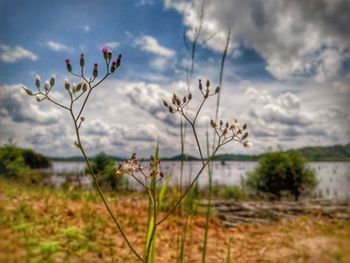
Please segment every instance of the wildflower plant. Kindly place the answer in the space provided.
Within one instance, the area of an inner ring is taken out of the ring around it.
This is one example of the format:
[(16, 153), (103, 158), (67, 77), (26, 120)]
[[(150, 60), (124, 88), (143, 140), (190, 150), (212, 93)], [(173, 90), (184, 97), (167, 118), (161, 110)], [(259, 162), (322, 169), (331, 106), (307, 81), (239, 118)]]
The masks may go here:
[[(99, 79), (99, 66), (97, 63), (93, 64), (91, 77), (86, 76), (85, 57), (82, 53), (80, 57), (78, 71), (74, 70), (70, 59), (65, 60), (67, 71), (73, 76), (79, 79), (78, 84), (72, 84), (68, 79), (64, 79), (64, 87), (68, 95), (68, 104), (63, 104), (51, 97), (51, 92), (56, 83), (56, 78), (54, 74), (50, 80), (45, 81), (42, 88), (40, 76), (35, 76), (35, 92), (24, 86), (22, 87), (27, 94), (36, 98), (39, 103), (46, 100), (51, 102), (69, 113), (73, 123), (76, 139), (73, 143), (80, 151), (86, 163), (98, 193), (113, 222), (117, 228), (131, 251), (140, 262), (153, 262), (154, 258), (154, 252), (156, 231), (157, 227), (167, 219), (176, 209), (195, 184), (201, 174), (221, 147), (231, 142), (238, 142), (247, 147), (251, 146), (251, 143), (247, 141), (248, 135), (246, 123), (241, 128), (236, 120), (231, 123), (220, 120), (217, 124), (214, 120), (209, 121), (211, 126), (218, 138), (213, 151), (207, 158), (204, 157), (196, 125), (198, 117), (206, 101), (211, 97), (219, 94), (220, 88), (216, 87), (212, 92), (211, 88), (210, 81), (206, 81), (204, 88), (201, 80), (199, 80), (198, 88), (202, 96), (202, 100), (195, 113), (194, 117), (190, 117), (186, 109), (192, 100), (192, 92), (182, 97), (174, 94), (170, 102), (164, 100), (163, 103), (170, 114), (177, 114), (181, 116), (191, 128), (201, 160), (202, 164), (195, 177), (187, 187), (180, 195), (171, 208), (164, 214), (160, 215), (160, 209), (164, 194), (168, 181), (167, 179), (160, 190), (155, 186), (161, 181), (164, 176), (159, 167), (158, 146), (157, 144), (155, 156), (150, 158), (148, 165), (143, 158), (138, 159), (135, 153), (127, 160), (119, 165), (116, 169), (116, 180), (123, 175), (127, 175), (133, 178), (143, 189), (149, 195), (149, 207), (148, 228), (145, 243), (145, 248), (143, 254), (137, 251), (130, 242), (121, 225), (117, 218), (112, 211), (99, 185), (99, 178), (95, 173), (89, 160), (81, 140), (80, 131), (85, 119), (83, 113), (91, 94), (97, 87), (120, 67), (122, 55), (118, 55), (114, 60), (112, 59), (113, 53), (108, 49), (103, 47), (102, 51), (105, 67), (105, 73)], [(82, 102), (77, 105), (78, 100)]]

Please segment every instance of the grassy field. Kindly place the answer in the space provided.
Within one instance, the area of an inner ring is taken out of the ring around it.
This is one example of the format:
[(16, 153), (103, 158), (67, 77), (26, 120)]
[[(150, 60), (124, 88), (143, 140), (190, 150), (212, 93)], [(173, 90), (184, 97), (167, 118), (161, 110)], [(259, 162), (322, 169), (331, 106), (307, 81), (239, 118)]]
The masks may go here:
[[(93, 192), (87, 192), (76, 190), (55, 190), (41, 187), (27, 186), (1, 179), (0, 184), (0, 262), (136, 262), (135, 258), (129, 251), (113, 224), (109, 222), (109, 218), (97, 195)], [(252, 224), (241, 225), (231, 229), (225, 228), (217, 218), (213, 217), (210, 224), (207, 262), (226, 262), (228, 247), (229, 243), (233, 262), (350, 262), (350, 222), (310, 216), (304, 216), (291, 219), (287, 219), (266, 225)], [(143, 251), (146, 230), (147, 212), (147, 199), (145, 195), (139, 193), (119, 194), (106, 194), (109, 201), (130, 239), (138, 251)], [(156, 262), (176, 262), (177, 248), (177, 238), (180, 230), (179, 225), (184, 223), (183, 217), (174, 215), (168, 221), (161, 225), (157, 235)], [(200, 214), (187, 217), (191, 226), (188, 228), (184, 262), (200, 262), (205, 220), (205, 216)]]

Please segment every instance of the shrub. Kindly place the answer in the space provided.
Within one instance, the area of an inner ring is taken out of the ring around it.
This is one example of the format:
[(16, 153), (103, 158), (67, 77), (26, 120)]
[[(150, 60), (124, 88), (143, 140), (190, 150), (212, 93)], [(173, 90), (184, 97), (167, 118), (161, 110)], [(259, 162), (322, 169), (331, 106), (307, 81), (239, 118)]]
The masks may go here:
[(239, 186), (228, 186), (224, 188), (224, 190), (223, 194), (224, 198), (231, 199), (238, 199), (242, 198), (243, 195), (242, 190)]
[(262, 156), (259, 160), (257, 168), (252, 172), (247, 174), (247, 186), (251, 189), (260, 192), (271, 194), (279, 199), (284, 191), (293, 195), (296, 201), (298, 200), (301, 194), (305, 193), (315, 187), (317, 183), (314, 170), (311, 169), (306, 166), (306, 160), (299, 151), (292, 151), (287, 153), (275, 152), (268, 153)]
[[(117, 190), (118, 186), (120, 186), (121, 182), (123, 182), (123, 177), (118, 180), (119, 181), (116, 180), (115, 171), (116, 167), (114, 159), (101, 152), (93, 158), (91, 163), (93, 172), (97, 175), (99, 179), (99, 183), (104, 187), (108, 187), (112, 189), (113, 190)], [(90, 172), (87, 166), (86, 171), (87, 173), (91, 173)]]

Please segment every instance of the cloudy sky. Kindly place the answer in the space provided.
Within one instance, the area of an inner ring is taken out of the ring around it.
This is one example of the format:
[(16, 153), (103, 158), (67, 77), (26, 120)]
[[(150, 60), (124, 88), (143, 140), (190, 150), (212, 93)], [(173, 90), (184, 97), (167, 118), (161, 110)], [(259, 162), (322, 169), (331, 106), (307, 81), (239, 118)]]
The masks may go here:
[[(191, 44), (195, 31), (200, 25), (201, 1), (175, 0), (104, 0), (48, 1), (0, 0), (0, 145), (12, 138), (19, 146), (32, 148), (37, 151), (50, 156), (70, 156), (79, 154), (73, 145), (74, 137), (70, 115), (46, 101), (37, 103), (33, 97), (27, 96), (20, 86), (25, 85), (34, 91), (34, 76), (38, 73), (43, 81), (56, 74), (57, 84), (52, 92), (52, 97), (67, 104), (68, 96), (63, 87), (63, 79), (69, 76), (70, 82), (78, 82), (77, 78), (67, 75), (64, 60), (70, 58), (74, 67), (78, 68), (80, 53), (85, 53), (87, 70), (91, 69), (94, 62), (103, 63), (100, 48), (108, 47), (116, 54), (123, 53), (122, 68), (95, 90), (83, 115), (86, 119), (82, 127), (83, 141), (90, 155), (103, 151), (109, 154), (127, 156), (133, 152), (147, 156), (154, 151), (156, 139), (160, 140), (161, 156), (172, 156), (180, 152), (179, 120), (167, 113), (162, 103), (163, 99), (170, 99), (174, 92), (184, 96), (187, 92), (186, 71), (192, 59), (184, 43)], [(198, 79), (209, 80), (215, 88), (218, 84), (220, 64), (228, 31), (231, 31), (228, 53), (225, 66), (221, 97), (220, 118), (229, 122), (235, 119), (248, 125), (253, 148), (246, 149), (237, 144), (231, 144), (222, 149), (222, 153), (236, 153), (257, 154), (271, 147), (294, 148), (310, 145), (323, 145), (344, 144), (350, 142), (349, 112), (350, 89), (350, 1), (346, 0), (206, 0), (202, 28), (195, 55), (195, 66), (191, 88), (194, 100), (188, 112), (196, 108), (201, 99), (197, 89)], [(210, 119), (215, 117), (216, 98), (212, 98), (205, 107), (199, 119), (198, 130), (203, 142)], [(190, 132), (187, 132), (186, 153), (197, 155)]]

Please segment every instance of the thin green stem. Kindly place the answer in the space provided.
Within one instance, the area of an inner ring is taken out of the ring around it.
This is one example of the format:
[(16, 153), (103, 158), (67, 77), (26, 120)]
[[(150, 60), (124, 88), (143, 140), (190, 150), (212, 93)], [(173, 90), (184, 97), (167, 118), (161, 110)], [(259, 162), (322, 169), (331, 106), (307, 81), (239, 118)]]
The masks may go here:
[(96, 175), (95, 175), (87, 156), (81, 142), (78, 128), (73, 111), (71, 110), (70, 109), (71, 117), (72, 117), (76, 133), (78, 146), (81, 152), (86, 163), (91, 174), (96, 188), (100, 197), (113, 221), (130, 249), (134, 254), (140, 261), (143, 261), (142, 257), (141, 257), (133, 247), (129, 241), (127, 237), (119, 223), (114, 215), (105, 198), (102, 192), (98, 183)]

